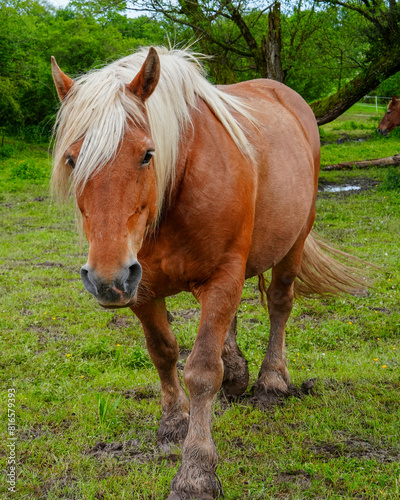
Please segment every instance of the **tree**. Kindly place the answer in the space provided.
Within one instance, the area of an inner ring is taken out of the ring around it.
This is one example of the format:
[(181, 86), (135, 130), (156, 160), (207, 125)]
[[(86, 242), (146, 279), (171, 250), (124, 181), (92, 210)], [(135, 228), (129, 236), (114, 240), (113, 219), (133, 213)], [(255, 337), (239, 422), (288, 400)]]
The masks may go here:
[(66, 73), (74, 76), (114, 59), (128, 54), (138, 46), (161, 41), (165, 36), (158, 22), (145, 17), (130, 20), (114, 11), (111, 16), (93, 16), (87, 12), (73, 6), (63, 9), (58, 9), (36, 0), (0, 0), (0, 21), (2, 28), (0, 32), (0, 115), (3, 126), (16, 127), (39, 126), (42, 131), (50, 132), (58, 106), (58, 101), (51, 75), (50, 56), (54, 55)]
[[(336, 56), (339, 68), (337, 90), (330, 95), (314, 102), (311, 105), (320, 124), (333, 120), (375, 87), (384, 79), (400, 70), (400, 43), (399, 6), (397, 0), (389, 0), (389, 4), (382, 0), (317, 0), (313, 2), (304, 3), (300, 0), (293, 6), (293, 2), (287, 2), (283, 13), (280, 12), (280, 4), (276, 1), (267, 6), (253, 2), (233, 2), (226, 0), (128, 0), (127, 7), (161, 14), (171, 21), (191, 28), (195, 36), (201, 38), (200, 45), (215, 49), (206, 53), (224, 53), (225, 60), (229, 60), (232, 56), (239, 60), (247, 59), (257, 74), (264, 77), (270, 76), (288, 81), (284, 73), (289, 74), (293, 58), (301, 58), (299, 52), (292, 54), (292, 60), (287, 59), (282, 62), (282, 71), (277, 71), (279, 63), (281, 29), (282, 19), (288, 16), (287, 12), (291, 12), (298, 17), (299, 24), (295, 25), (294, 37), (288, 37), (291, 43), (297, 38), (306, 42), (307, 34), (312, 34), (315, 41), (322, 32), (321, 26), (317, 26), (315, 22), (321, 12), (334, 9), (343, 21), (337, 24), (337, 28), (341, 33), (346, 30), (347, 17), (353, 20), (354, 38), (364, 38), (362, 56), (356, 65), (348, 66), (347, 49), (336, 36)], [(269, 10), (269, 29), (265, 29), (265, 18)], [(330, 42), (324, 45), (332, 52), (334, 47)], [(288, 55), (293, 45), (282, 49)], [(264, 26), (263, 34), (259, 32), (260, 26)], [(304, 11), (308, 14), (300, 16)], [(272, 62), (276, 62), (275, 69)]]
[[(312, 103), (311, 106), (320, 125), (333, 120), (362, 98), (366, 94), (375, 88), (384, 80), (400, 70), (400, 4), (394, 0), (390, 0), (388, 4), (381, 0), (364, 0), (360, 2), (353, 0), (344, 1), (340, 0), (330, 0), (328, 3), (358, 14), (360, 19), (365, 23), (370, 46), (366, 54), (365, 61), (357, 75), (336, 92), (328, 97)], [(320, 0), (321, 4), (326, 0)]]

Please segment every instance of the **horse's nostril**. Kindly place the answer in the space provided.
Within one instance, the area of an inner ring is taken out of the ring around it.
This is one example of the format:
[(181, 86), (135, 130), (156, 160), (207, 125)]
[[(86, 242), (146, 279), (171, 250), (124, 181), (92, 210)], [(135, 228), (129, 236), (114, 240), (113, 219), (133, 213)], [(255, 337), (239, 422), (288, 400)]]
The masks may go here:
[(130, 293), (136, 290), (137, 287), (140, 281), (142, 274), (142, 269), (139, 263), (139, 262), (136, 261), (130, 265), (128, 269), (128, 277), (125, 282), (124, 285), (124, 289), (126, 293)]
[(98, 292), (96, 285), (94, 284), (93, 280), (90, 279), (90, 271), (87, 267), (87, 265), (84, 265), (81, 269), (80, 274), (84, 285), (88, 292), (96, 296)]

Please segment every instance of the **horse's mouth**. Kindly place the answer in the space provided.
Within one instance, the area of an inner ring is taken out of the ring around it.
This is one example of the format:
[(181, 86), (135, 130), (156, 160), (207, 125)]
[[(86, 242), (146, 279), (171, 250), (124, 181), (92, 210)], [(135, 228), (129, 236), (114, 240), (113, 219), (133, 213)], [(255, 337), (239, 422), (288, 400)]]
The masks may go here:
[(136, 303), (137, 299), (137, 294), (135, 294), (135, 296), (126, 303), (124, 304), (102, 304), (99, 300), (98, 303), (102, 308), (107, 309), (120, 309), (130, 307), (134, 305)]

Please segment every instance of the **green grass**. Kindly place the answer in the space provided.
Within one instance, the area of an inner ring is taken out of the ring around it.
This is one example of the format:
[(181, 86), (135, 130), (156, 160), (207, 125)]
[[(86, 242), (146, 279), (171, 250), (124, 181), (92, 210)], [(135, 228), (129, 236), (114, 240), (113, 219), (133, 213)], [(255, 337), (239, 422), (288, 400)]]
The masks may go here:
[(320, 128), (321, 139), (324, 145), (321, 166), (337, 163), (340, 161), (351, 161), (372, 159), (386, 157), (400, 153), (400, 129), (391, 132), (388, 137), (382, 137), (377, 132), (377, 128), (386, 110), (386, 107), (379, 107), (377, 113), (374, 107), (357, 104), (341, 116), (336, 120), (321, 127)]
[[(45, 147), (9, 141), (13, 154), (0, 160), (1, 212), (0, 276), (3, 291), (0, 298), (1, 323), (0, 344), (1, 385), (0, 398), (1, 435), (7, 439), (7, 388), (16, 389), (17, 460), (18, 477), (17, 492), (12, 499), (162, 499), (168, 497), (169, 485), (181, 462), (180, 447), (170, 452), (156, 448), (155, 437), (161, 413), (159, 380), (145, 349), (144, 338), (138, 321), (128, 310), (103, 311), (83, 288), (78, 271), (86, 259), (87, 245), (80, 248), (75, 229), (73, 206), (62, 209), (50, 201), (48, 190), (49, 158)], [(400, 356), (400, 250), (399, 239), (400, 191), (381, 188), (387, 172), (383, 169), (322, 173), (330, 183), (362, 178), (374, 181), (372, 189), (357, 194), (321, 195), (317, 203), (316, 231), (340, 248), (383, 268), (374, 272), (375, 284), (366, 297), (349, 296), (297, 301), (287, 327), (287, 358), (293, 382), (299, 386), (303, 380), (317, 378), (315, 394), (300, 399), (290, 398), (282, 405), (264, 412), (245, 403), (228, 405), (216, 400), (213, 415), (213, 434), (219, 454), (219, 473), (227, 499), (394, 499), (400, 496), (400, 428), (399, 424)], [(256, 281), (247, 281), (239, 311), (238, 342), (249, 362), (252, 383), (255, 379), (267, 345), (268, 319), (258, 300)], [(175, 317), (172, 327), (182, 348), (192, 348), (200, 312), (197, 302), (187, 293), (168, 299), (168, 307)], [(352, 143), (351, 158), (347, 144), (323, 146), (323, 162), (331, 164), (345, 159), (365, 159), (366, 150), (397, 152), (397, 139), (373, 137), (364, 143)], [(126, 444), (124, 450), (96, 455), (93, 449), (98, 442)], [(6, 470), (6, 448), (0, 452), (1, 470)], [(9, 498), (4, 480), (0, 485), (0, 498)], [(329, 133), (341, 135), (341, 129)]]

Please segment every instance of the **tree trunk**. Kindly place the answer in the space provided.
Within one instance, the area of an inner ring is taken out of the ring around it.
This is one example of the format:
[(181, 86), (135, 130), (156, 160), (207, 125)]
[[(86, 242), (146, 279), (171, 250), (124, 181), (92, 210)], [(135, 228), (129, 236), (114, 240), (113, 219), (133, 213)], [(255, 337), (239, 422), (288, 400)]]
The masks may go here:
[(276, 1), (268, 17), (268, 34), (266, 39), (264, 34), (262, 41), (262, 51), (264, 58), (267, 63), (267, 71), (265, 77), (281, 82), (283, 82), (284, 76), (282, 67), (281, 54), (282, 44), (281, 35), (281, 31), (280, 2)]
[(368, 67), (347, 84), (334, 94), (324, 99), (311, 103), (310, 105), (316, 117), (319, 126), (334, 120), (371, 91), (377, 87), (382, 81), (400, 70), (400, 46), (391, 47), (390, 53), (386, 53), (376, 60), (370, 63)]

